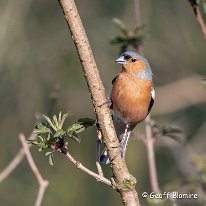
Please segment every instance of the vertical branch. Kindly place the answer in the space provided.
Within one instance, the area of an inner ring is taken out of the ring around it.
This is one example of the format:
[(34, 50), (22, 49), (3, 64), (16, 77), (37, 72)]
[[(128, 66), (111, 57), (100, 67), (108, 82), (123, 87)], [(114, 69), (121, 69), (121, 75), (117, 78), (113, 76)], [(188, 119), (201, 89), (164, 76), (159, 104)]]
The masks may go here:
[(144, 141), (146, 145), (147, 153), (148, 162), (149, 166), (150, 181), (151, 187), (153, 192), (158, 193), (160, 192), (158, 180), (157, 173), (156, 164), (154, 148), (154, 139), (152, 135), (152, 129), (150, 113), (145, 120), (145, 141)]
[(202, 17), (199, 6), (198, 5), (196, 0), (188, 0), (191, 5), (193, 9), (193, 11), (195, 15), (196, 20), (202, 32), (204, 39), (206, 39), (206, 26)]
[(133, 5), (134, 3), (134, 15), (135, 19), (134, 17), (136, 25), (137, 28), (141, 27), (141, 17), (140, 8), (140, 4), (139, 0), (132, 0), (134, 1)]
[[(152, 135), (152, 131), (151, 118), (150, 114), (146, 117), (145, 122), (145, 141), (144, 141), (146, 146), (148, 161), (149, 168), (150, 180), (151, 187), (153, 192), (157, 193), (160, 191), (159, 186), (157, 174), (156, 165), (155, 155), (154, 148), (154, 140)], [(134, 0), (134, 7), (135, 9), (134, 14), (135, 18), (136, 26), (139, 27), (141, 26), (141, 22), (140, 5), (140, 0)], [(143, 48), (141, 47), (137, 47), (139, 48), (135, 48), (138, 52), (143, 53)]]
[(113, 185), (120, 194), (122, 198), (124, 205), (129, 206), (138, 206), (140, 205), (137, 193), (135, 189), (136, 181), (134, 177), (130, 175), (124, 159), (120, 155), (116, 156), (116, 155), (121, 149), (116, 147), (119, 143), (114, 128), (110, 112), (108, 106), (104, 103), (108, 101), (106, 97), (105, 90), (102, 83), (92, 51), (85, 31), (77, 9), (74, 0), (59, 0), (60, 5), (62, 9), (73, 39), (77, 49), (82, 67), (88, 86), (97, 118), (104, 140), (108, 153), (110, 160), (114, 159), (111, 164), (111, 166), (114, 176), (114, 185)]

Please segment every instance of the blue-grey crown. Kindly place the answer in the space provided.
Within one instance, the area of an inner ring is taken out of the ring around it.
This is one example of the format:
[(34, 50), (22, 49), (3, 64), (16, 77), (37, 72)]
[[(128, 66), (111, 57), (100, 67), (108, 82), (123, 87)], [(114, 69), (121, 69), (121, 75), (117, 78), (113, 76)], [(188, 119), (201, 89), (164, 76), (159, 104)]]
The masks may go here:
[(146, 58), (145, 58), (140, 54), (136, 52), (130, 51), (125, 51), (127, 52), (123, 52), (120, 56), (135, 56), (139, 58), (145, 63), (146, 67), (146, 71), (139, 71), (137, 75), (139, 77), (144, 77), (148, 79), (152, 79), (152, 73), (151, 68), (149, 64), (149, 63)]

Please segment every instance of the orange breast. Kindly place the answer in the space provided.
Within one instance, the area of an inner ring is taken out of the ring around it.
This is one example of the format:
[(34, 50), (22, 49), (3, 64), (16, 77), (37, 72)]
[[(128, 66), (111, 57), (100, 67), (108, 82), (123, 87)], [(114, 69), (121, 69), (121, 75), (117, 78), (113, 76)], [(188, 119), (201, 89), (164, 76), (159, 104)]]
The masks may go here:
[(118, 77), (114, 83), (111, 94), (111, 98), (113, 103), (113, 109), (117, 116), (124, 122), (129, 124), (130, 125), (135, 125), (145, 119), (148, 113), (148, 110), (151, 98), (151, 81), (146, 79), (140, 78), (123, 73), (121, 73)]

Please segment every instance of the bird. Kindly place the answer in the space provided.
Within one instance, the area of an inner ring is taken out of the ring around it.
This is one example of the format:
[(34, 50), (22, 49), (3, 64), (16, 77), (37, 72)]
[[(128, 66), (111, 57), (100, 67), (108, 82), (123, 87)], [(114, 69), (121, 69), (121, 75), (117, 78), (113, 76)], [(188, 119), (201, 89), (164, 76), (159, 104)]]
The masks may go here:
[[(122, 65), (122, 69), (120, 73), (112, 80), (112, 88), (110, 96), (110, 108), (112, 111), (112, 115), (113, 121), (117, 136), (119, 140), (121, 147), (121, 154), (124, 159), (125, 157), (127, 144), (130, 137), (132, 131), (136, 126), (136, 125), (144, 120), (150, 112), (152, 107), (154, 103), (155, 95), (155, 91), (153, 85), (152, 79), (153, 75), (151, 68), (148, 61), (140, 54), (136, 52), (130, 51), (124, 51), (115, 61), (115, 62)], [(106, 148), (102, 154), (100, 158), (100, 163), (105, 164), (110, 163)]]

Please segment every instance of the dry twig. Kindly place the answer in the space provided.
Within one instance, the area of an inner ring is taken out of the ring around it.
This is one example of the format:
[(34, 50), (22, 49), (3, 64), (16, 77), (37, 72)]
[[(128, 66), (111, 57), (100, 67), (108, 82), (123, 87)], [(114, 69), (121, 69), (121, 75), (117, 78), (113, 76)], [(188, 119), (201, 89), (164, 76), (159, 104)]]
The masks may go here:
[[(20, 163), (23, 159), (25, 155), (24, 149), (22, 147), (17, 154), (4, 170), (0, 173), (0, 183), (8, 177)], [(29, 137), (28, 139), (35, 139), (36, 135), (32, 132), (32, 133)], [(32, 145), (28, 145), (29, 149)]]
[(191, 5), (193, 9), (193, 11), (195, 15), (196, 20), (202, 32), (204, 39), (206, 39), (206, 27), (204, 21), (202, 17), (201, 12), (196, 0), (188, 0)]
[(158, 180), (157, 173), (156, 164), (154, 148), (154, 139), (152, 135), (152, 129), (150, 113), (145, 120), (145, 137), (144, 141), (146, 146), (147, 151), (147, 155), (149, 167), (150, 179), (151, 187), (153, 192), (158, 193), (160, 192)]
[(21, 148), (17, 154), (13, 159), (8, 165), (0, 174), (0, 183), (7, 178), (20, 163), (23, 159), (25, 155), (23, 148)]
[(109, 186), (112, 186), (111, 181), (108, 179), (104, 177), (103, 176), (96, 173), (92, 171), (87, 168), (81, 163), (79, 161), (75, 160), (73, 156), (68, 152), (65, 154), (68, 159), (79, 169), (91, 176), (95, 178), (96, 180), (105, 184)]
[(22, 144), (24, 151), (25, 154), (28, 162), (37, 180), (39, 185), (39, 189), (35, 204), (35, 206), (40, 206), (42, 202), (44, 196), (45, 190), (47, 187), (49, 183), (48, 181), (43, 178), (34, 161), (30, 152), (28, 144), (26, 143), (26, 139), (24, 135), (20, 133), (19, 138)]

